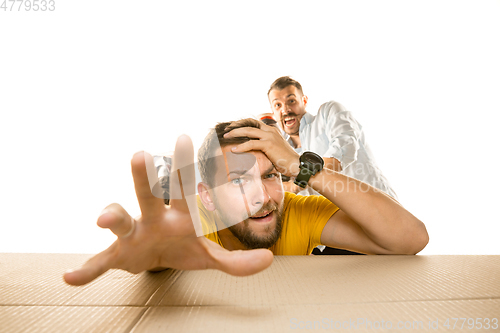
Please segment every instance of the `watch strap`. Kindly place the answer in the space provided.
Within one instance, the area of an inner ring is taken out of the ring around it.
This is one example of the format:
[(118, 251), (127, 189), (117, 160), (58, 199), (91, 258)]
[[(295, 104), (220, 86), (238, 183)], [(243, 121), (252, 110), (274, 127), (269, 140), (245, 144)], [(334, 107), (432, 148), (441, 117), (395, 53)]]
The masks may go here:
[(306, 188), (308, 184), (309, 180), (316, 172), (313, 171), (301, 165), (299, 168), (299, 173), (295, 179), (294, 183), (299, 186), (303, 188)]

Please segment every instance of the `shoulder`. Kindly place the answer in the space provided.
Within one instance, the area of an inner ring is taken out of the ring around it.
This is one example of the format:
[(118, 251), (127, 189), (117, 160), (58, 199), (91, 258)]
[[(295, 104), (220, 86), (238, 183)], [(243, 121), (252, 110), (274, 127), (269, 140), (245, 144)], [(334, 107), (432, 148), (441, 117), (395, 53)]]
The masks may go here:
[(319, 109), (318, 113), (318, 117), (327, 117), (330, 115), (336, 114), (340, 112), (347, 111), (347, 109), (341, 104), (333, 100), (322, 104)]
[(291, 209), (304, 204), (304, 199), (308, 197), (300, 195), (299, 195), (289, 192), (285, 192), (284, 206), (284, 210)]
[(315, 244), (313, 247), (320, 244), (321, 234), (325, 226), (333, 215), (340, 209), (329, 200), (323, 196), (317, 195), (305, 196), (297, 195), (290, 193), (285, 201), (285, 208), (283, 214), (283, 229), (288, 234), (293, 233)]
[(294, 215), (301, 215), (296, 217), (302, 217), (309, 216), (313, 214), (317, 213), (324, 209), (329, 209), (336, 210), (339, 208), (325, 197), (321, 195), (311, 195), (307, 196), (297, 195), (289, 192), (285, 192), (284, 212), (292, 213)]

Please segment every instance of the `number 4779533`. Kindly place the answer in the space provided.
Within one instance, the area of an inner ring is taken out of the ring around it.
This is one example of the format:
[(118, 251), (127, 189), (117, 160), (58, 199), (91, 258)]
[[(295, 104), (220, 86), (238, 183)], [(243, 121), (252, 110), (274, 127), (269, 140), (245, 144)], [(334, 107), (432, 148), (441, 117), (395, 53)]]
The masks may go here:
[(0, 10), (7, 11), (22, 11), (20, 10), (29, 11), (55, 11), (55, 0), (1, 0)]

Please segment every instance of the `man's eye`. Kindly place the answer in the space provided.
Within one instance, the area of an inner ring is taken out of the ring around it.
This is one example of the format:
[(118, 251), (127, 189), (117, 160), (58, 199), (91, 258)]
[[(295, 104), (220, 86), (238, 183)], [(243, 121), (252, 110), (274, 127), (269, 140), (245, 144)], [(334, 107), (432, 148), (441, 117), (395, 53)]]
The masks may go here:
[(280, 104), (275, 104), (275, 108), (279, 108), (280, 106)]
[(269, 174), (264, 177), (266, 179), (270, 179), (277, 178), (278, 176), (278, 174), (276, 173), (271, 173), (273, 174)]
[(294, 100), (290, 100), (289, 103), (292, 104), (296, 101)]
[(231, 180), (231, 183), (235, 185), (242, 185), (244, 183), (244, 179), (242, 178), (238, 178)]

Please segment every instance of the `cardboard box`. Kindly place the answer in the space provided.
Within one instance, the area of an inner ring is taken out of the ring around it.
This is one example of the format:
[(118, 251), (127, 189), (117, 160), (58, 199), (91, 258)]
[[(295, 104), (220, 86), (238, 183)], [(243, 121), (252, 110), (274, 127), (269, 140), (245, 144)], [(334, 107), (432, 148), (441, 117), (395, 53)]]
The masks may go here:
[(500, 331), (500, 256), (277, 256), (269, 269), (250, 277), (234, 277), (215, 270), (199, 271), (185, 271), (169, 270), (158, 273), (143, 273), (136, 275), (116, 270), (110, 271), (90, 284), (80, 287), (67, 286), (62, 280), (62, 273), (68, 269), (78, 267), (92, 255), (60, 254), (0, 254), (0, 333), (35, 332), (235, 332), (284, 332), (300, 330), (377, 332), (430, 331), (435, 332), (448, 331), (489, 332)]

